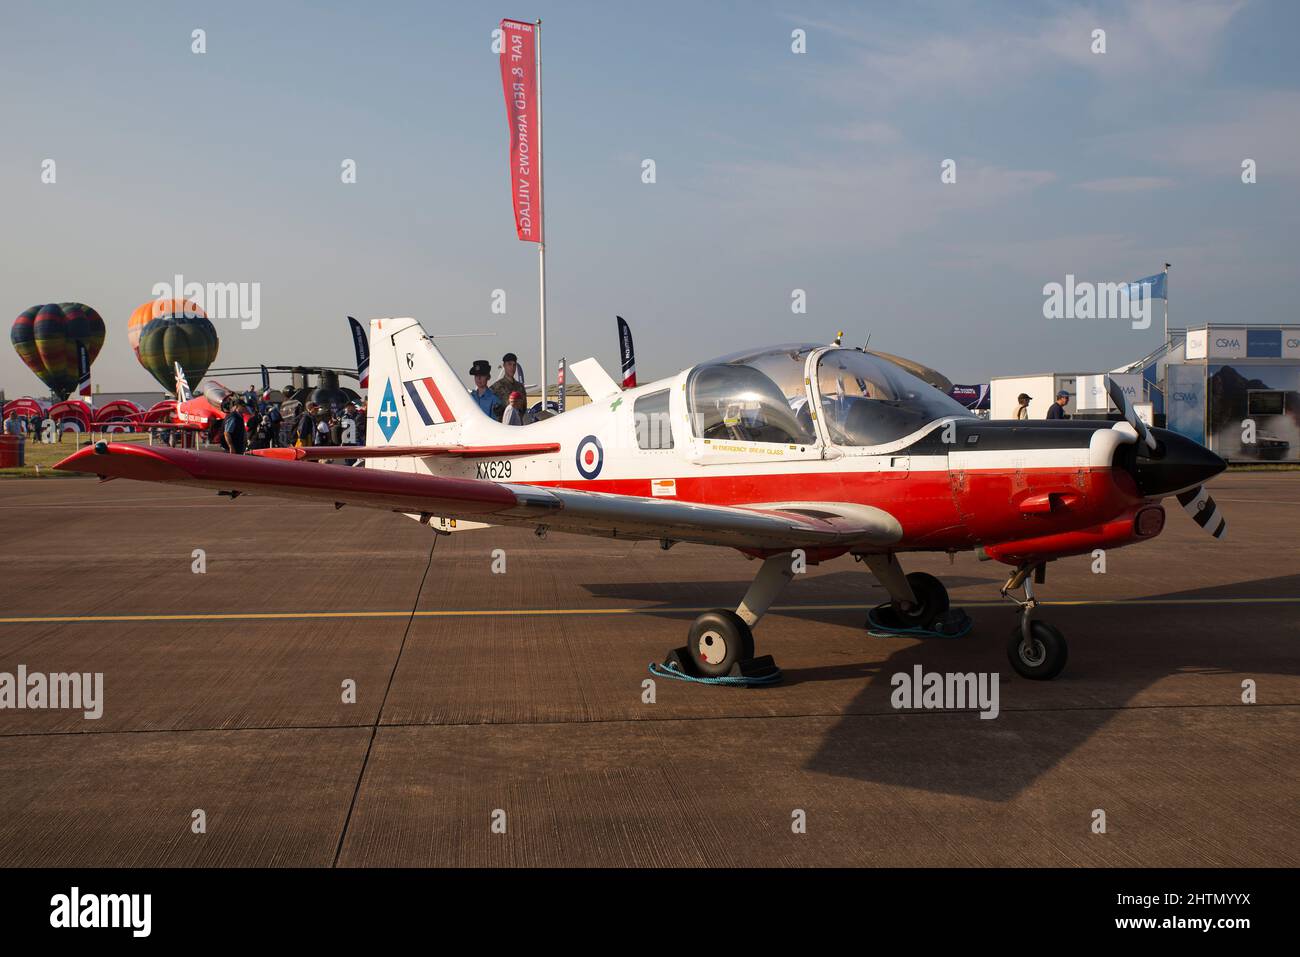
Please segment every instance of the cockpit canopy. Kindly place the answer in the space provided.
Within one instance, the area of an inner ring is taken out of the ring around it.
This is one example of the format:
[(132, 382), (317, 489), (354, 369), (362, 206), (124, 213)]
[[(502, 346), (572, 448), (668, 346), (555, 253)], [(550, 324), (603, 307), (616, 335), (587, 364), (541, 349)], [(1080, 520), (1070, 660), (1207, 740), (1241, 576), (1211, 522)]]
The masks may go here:
[[(804, 376), (807, 357), (820, 345), (803, 343), (735, 354), (697, 366), (688, 378), (688, 405), (696, 437), (707, 439), (809, 445), (817, 442)], [(824, 353), (818, 360), (816, 375), (823, 423), (833, 444), (847, 446), (873, 446), (895, 441), (937, 419), (950, 416), (971, 417), (962, 405), (891, 362), (858, 350), (837, 348)]]

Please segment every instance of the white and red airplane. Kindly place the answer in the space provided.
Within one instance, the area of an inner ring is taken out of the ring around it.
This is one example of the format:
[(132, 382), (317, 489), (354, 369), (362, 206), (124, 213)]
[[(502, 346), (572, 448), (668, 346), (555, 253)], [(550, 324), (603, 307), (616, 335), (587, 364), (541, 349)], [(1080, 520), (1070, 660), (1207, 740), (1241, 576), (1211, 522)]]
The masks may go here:
[(192, 392), (180, 362), (175, 362), (175, 409), (167, 420), (152, 422), (145, 421), (143, 413), (132, 422), (135, 428), (168, 431), (212, 432), (228, 413), (221, 408), (221, 399), (232, 391), (213, 380), (209, 380), (209, 391), (201, 392), (196, 396)]
[[(1026, 590), (1008, 651), (1014, 669), (1026, 678), (1052, 679), (1066, 663), (1067, 651), (1061, 632), (1034, 617), (1034, 585), (1050, 560), (1129, 544), (1156, 536), (1164, 526), (1163, 499), (1174, 494), (1204, 529), (1219, 538), (1226, 527), (1202, 483), (1226, 468), (1220, 457), (1172, 431), (1147, 429), (1115, 386), (1110, 391), (1128, 421), (984, 421), (892, 362), (857, 349), (804, 343), (757, 349), (702, 363), (668, 378), (625, 391), (591, 358), (571, 366), (593, 402), (520, 428), (488, 419), (416, 319), (372, 319), (367, 447), (269, 449), (248, 457), (119, 443), (85, 448), (56, 465), (61, 470), (211, 488), (232, 496), (244, 493), (310, 498), (402, 512), (442, 533), (503, 524), (606, 537), (695, 543), (733, 548), (763, 562), (737, 609), (705, 612), (691, 626), (686, 651), (701, 676), (732, 674), (754, 655), (752, 629), (793, 575), (796, 555), (811, 564), (849, 554), (864, 562), (890, 595), (894, 626), (938, 630), (949, 608), (947, 591), (934, 575), (904, 572), (899, 559), (910, 552), (974, 550), (1014, 567), (1002, 593)], [(341, 455), (362, 460), (363, 468), (321, 463)]]

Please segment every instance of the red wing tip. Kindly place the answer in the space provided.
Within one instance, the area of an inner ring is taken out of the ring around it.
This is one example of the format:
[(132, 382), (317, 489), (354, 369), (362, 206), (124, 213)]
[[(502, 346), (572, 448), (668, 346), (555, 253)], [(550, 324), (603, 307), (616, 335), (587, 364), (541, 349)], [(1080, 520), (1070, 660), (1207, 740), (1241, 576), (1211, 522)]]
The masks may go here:
[(104, 474), (106, 470), (104, 466), (105, 461), (115, 457), (132, 456), (166, 462), (166, 458), (148, 447), (140, 447), (132, 443), (103, 443), (103, 451), (97, 450), (97, 445), (92, 445), (81, 449), (55, 464), (53, 468), (57, 470), (93, 474)]
[(96, 454), (93, 447), (89, 447), (79, 450), (61, 460), (52, 467), (56, 470), (75, 472), (94, 472), (94, 470), (85, 468), (78, 467), (76, 463), (87, 456)]
[(251, 450), (251, 455), (270, 459), (292, 461), (305, 459), (307, 455), (302, 448), (292, 447), (294, 448), (270, 448)]

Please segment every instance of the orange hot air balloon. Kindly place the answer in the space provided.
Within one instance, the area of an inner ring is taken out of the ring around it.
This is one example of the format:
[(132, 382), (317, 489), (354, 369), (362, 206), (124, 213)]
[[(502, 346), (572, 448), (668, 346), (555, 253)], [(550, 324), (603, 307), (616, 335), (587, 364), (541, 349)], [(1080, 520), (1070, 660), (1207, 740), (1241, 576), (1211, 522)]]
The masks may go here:
[(191, 300), (176, 299), (172, 300), (153, 300), (143, 304), (134, 311), (128, 321), (128, 338), (139, 363), (169, 392), (174, 386), (174, 366), (179, 361), (191, 386), (196, 388), (217, 353), (219, 344), (216, 329), (201, 308)]

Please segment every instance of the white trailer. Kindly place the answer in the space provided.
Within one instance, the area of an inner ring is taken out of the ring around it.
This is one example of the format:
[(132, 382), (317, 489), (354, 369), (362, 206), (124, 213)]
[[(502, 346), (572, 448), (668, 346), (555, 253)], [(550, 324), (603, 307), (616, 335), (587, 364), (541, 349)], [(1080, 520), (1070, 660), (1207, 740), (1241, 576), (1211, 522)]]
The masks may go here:
[(1029, 420), (1045, 420), (1049, 408), (1059, 391), (1065, 390), (1071, 396), (1064, 410), (1070, 415), (1076, 411), (1077, 380), (1081, 373), (1045, 373), (1032, 375), (993, 377), (990, 382), (990, 419), (1015, 419), (1018, 406), (1018, 397), (1022, 392), (1032, 397), (1029, 406)]

